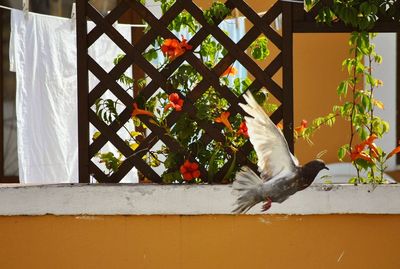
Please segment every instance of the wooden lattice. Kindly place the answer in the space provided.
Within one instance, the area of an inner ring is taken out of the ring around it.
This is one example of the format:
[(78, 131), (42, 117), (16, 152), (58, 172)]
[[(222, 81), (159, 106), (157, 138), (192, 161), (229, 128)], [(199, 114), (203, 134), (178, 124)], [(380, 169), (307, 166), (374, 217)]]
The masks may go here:
[[(78, 49), (80, 144), (80, 182), (88, 182), (90, 174), (100, 182), (119, 182), (134, 166), (147, 178), (154, 182), (163, 182), (160, 177), (142, 158), (148, 148), (152, 148), (159, 139), (171, 150), (183, 152), (194, 161), (195, 157), (170, 136), (166, 135), (164, 129), (151, 123), (148, 117), (139, 117), (151, 131), (134, 151), (116, 134), (131, 117), (134, 99), (116, 82), (129, 66), (137, 66), (150, 77), (151, 81), (140, 93), (145, 99), (151, 97), (160, 87), (168, 94), (174, 92), (167, 80), (185, 60), (202, 76), (202, 81), (186, 95), (183, 109), (206, 133), (202, 141), (205, 145), (213, 141), (223, 141), (222, 127), (197, 118), (194, 104), (199, 97), (211, 86), (230, 103), (229, 112), (233, 115), (237, 113), (245, 114), (237, 103), (244, 102), (243, 98), (237, 96), (227, 87), (220, 84), (220, 75), (237, 60), (255, 77), (248, 89), (254, 92), (259, 90), (264, 86), (281, 104), (271, 117), (275, 123), (284, 122), (284, 133), (292, 150), (293, 147), (292, 35), (291, 5), (278, 1), (264, 15), (260, 16), (242, 0), (229, 0), (224, 4), (230, 9), (237, 9), (254, 25), (238, 43), (234, 43), (217, 25), (211, 25), (205, 20), (202, 10), (189, 0), (178, 0), (159, 20), (137, 0), (123, 0), (122, 2), (104, 18), (87, 0), (78, 0)], [(212, 69), (207, 68), (191, 51), (169, 63), (167, 67), (159, 71), (143, 57), (143, 53), (158, 36), (165, 38), (177, 38), (167, 27), (175, 17), (185, 10), (190, 13), (201, 25), (200, 29), (188, 42), (195, 50), (207, 36), (212, 35), (229, 53)], [(127, 55), (108, 73), (87, 54), (88, 48), (104, 33)], [(151, 28), (134, 46), (120, 35), (113, 25), (122, 15), (130, 9), (137, 13)], [(105, 175), (91, 159), (109, 140), (128, 159), (123, 162), (117, 171), (110, 176)], [(108, 125), (103, 122), (91, 108), (97, 99), (103, 95), (107, 90), (111, 91), (126, 107), (115, 121)], [(245, 51), (261, 34), (265, 35), (280, 51), (267, 67), (263, 70)], [(248, 142), (236, 152), (238, 165), (248, 165), (256, 171), (256, 165), (250, 162), (247, 157), (252, 148), (251, 144)], [(281, 14), (283, 14), (283, 32), (281, 36), (269, 26)], [(231, 163), (227, 162), (213, 178), (202, 178), (210, 182), (219, 182)], [(88, 71), (92, 72), (100, 81), (98, 85), (88, 93)], [(102, 133), (93, 142), (89, 137), (89, 122)], [(167, 122), (170, 127), (177, 122), (181, 114), (175, 111), (168, 115)], [(281, 87), (272, 78), (281, 67), (283, 71), (283, 82)], [(87, 34), (87, 18), (95, 23), (96, 27)], [(200, 167), (201, 175), (208, 175), (204, 167)]]

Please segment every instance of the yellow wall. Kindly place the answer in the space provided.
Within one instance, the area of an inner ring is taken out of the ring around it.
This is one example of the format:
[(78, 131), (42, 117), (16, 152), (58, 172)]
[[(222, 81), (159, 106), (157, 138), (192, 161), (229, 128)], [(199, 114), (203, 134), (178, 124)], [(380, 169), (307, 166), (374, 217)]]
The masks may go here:
[(394, 215), (339, 215), (317, 216), (235, 216), (220, 215), (216, 216), (164, 216), (66, 217), (45, 216), (39, 217), (0, 217), (0, 268), (38, 268), (42, 269), (83, 268), (116, 268), (179, 269), (290, 268), (325, 268), (349, 268), (353, 269), (400, 268), (400, 259), (398, 255), (400, 216)]

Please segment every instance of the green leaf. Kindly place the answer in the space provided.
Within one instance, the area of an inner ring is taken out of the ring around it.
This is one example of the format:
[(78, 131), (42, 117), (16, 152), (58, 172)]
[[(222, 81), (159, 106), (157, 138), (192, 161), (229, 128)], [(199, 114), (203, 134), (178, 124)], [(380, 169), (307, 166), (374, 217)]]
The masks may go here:
[(365, 74), (366, 78), (366, 81), (369, 85), (376, 86), (376, 84), (377, 84), (375, 79), (369, 74)]
[(353, 177), (349, 179), (348, 183), (351, 184), (357, 184), (358, 180), (357, 177)]
[(92, 139), (93, 141), (98, 138), (101, 134), (99, 131), (97, 131), (93, 134)]
[(113, 62), (115, 66), (116, 65), (125, 57), (125, 54), (121, 54), (117, 55), (117, 56), (114, 60)]
[(179, 171), (169, 172), (165, 171), (162, 175), (163, 182), (167, 184), (170, 184), (176, 181), (181, 181), (182, 177)]
[(219, 151), (217, 148), (212, 154), (209, 162), (208, 171), (208, 177), (211, 181), (213, 179), (218, 169), (218, 166), (216, 160), (218, 156), (219, 152)]
[(236, 165), (236, 152), (234, 152), (232, 159), (231, 157), (231, 162), (228, 170), (223, 179), (230, 179), (235, 169)]
[(266, 101), (267, 97), (262, 91), (259, 91), (255, 93), (254, 96), (254, 97), (258, 104), (262, 104)]
[(341, 147), (340, 147), (338, 151), (338, 159), (341, 161), (343, 161), (343, 159), (345, 156), (347, 151), (347, 147), (349, 146), (346, 145)]
[(366, 140), (368, 138), (369, 134), (368, 130), (365, 128), (360, 128), (358, 129), (358, 133), (359, 135), (361, 140)]
[(180, 154), (173, 152), (170, 151), (168, 155), (168, 156), (164, 162), (164, 165), (166, 169), (176, 169), (183, 160), (183, 158)]
[(374, 58), (375, 62), (379, 64), (381, 64), (383, 60), (381, 59), (383, 59), (382, 56), (378, 55), (377, 54)]
[(390, 126), (388, 122), (384, 121), (381, 122), (382, 126), (382, 133), (386, 133), (389, 132), (390, 128)]
[(222, 3), (218, 1), (214, 1), (216, 2), (213, 2), (210, 8), (204, 11), (204, 16), (206, 20), (210, 25), (214, 25), (217, 22), (222, 20), (227, 16), (231, 14), (231, 10)]
[(257, 39), (250, 45), (251, 53), (252, 57), (257, 60), (265, 60), (268, 55), (269, 57), (270, 52), (267, 45), (268, 45), (268, 39), (265, 37), (261, 37)]
[(367, 169), (369, 168), (374, 165), (372, 164), (374, 163), (371, 163), (363, 159), (357, 159), (355, 162), (358, 166), (365, 170), (369, 170)]
[(362, 104), (364, 108), (364, 111), (369, 111), (371, 108), (371, 100), (369, 96), (365, 95), (363, 95), (361, 99)]
[(347, 80), (343, 81), (339, 84), (339, 85), (337, 89), (337, 94), (341, 96), (346, 96), (348, 91), (348, 85), (349, 85)]

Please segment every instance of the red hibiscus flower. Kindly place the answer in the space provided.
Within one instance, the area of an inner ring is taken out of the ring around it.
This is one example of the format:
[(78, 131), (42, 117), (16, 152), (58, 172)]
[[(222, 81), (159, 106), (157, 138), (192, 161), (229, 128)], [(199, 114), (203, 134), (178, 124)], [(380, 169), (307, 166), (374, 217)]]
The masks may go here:
[(169, 95), (169, 100), (170, 102), (166, 105), (165, 110), (165, 111), (171, 108), (175, 109), (175, 111), (181, 111), (184, 103), (184, 100), (180, 98), (180, 97), (177, 93), (173, 93)]
[(181, 49), (182, 51), (179, 41), (176, 39), (165, 39), (161, 47), (161, 51), (167, 56), (168, 56), (170, 60), (174, 60), (177, 57), (182, 54)]
[(180, 42), (176, 39), (165, 39), (161, 47), (161, 51), (167, 56), (168, 56), (169, 60), (172, 61), (186, 52), (184, 51), (191, 50), (192, 46), (188, 44), (186, 39), (182, 36), (182, 41)]
[(198, 164), (193, 162), (193, 163), (188, 160), (186, 160), (183, 165), (181, 165), (180, 169), (180, 173), (181, 173), (184, 180), (186, 181), (190, 181), (196, 178), (198, 178), (200, 177), (200, 173)]
[(248, 129), (245, 121), (244, 121), (240, 124), (239, 129), (237, 133), (240, 135), (242, 135), (247, 138), (249, 137), (248, 133)]

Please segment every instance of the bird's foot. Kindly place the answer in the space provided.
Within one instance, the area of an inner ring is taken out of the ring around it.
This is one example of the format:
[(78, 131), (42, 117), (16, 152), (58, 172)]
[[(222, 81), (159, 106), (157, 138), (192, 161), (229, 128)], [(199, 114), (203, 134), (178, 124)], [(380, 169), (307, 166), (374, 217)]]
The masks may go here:
[(265, 202), (262, 207), (262, 212), (264, 212), (268, 210), (268, 208), (269, 210), (272, 204), (272, 201), (270, 197), (267, 197)]

